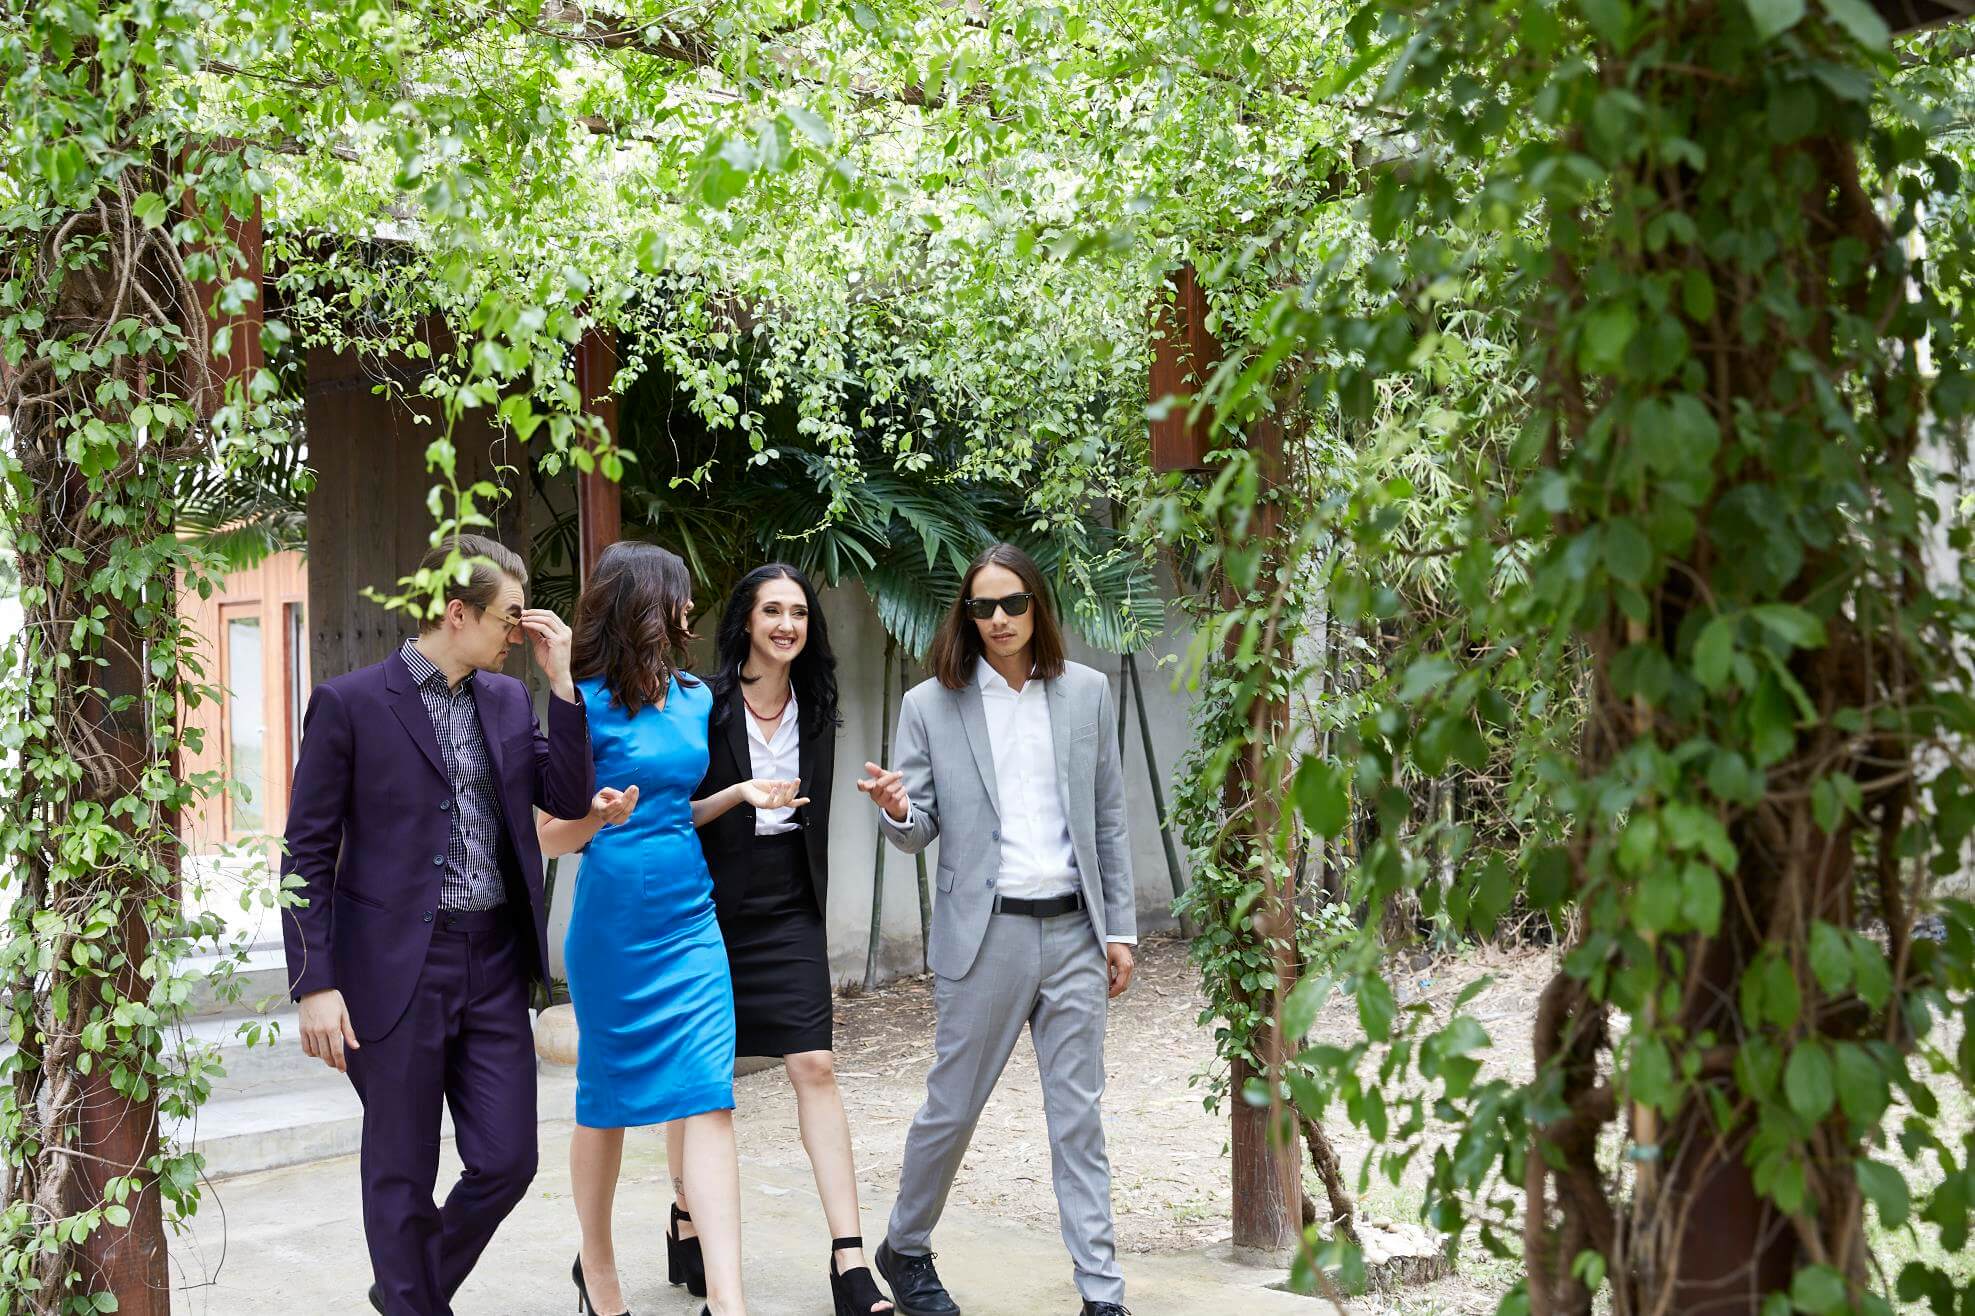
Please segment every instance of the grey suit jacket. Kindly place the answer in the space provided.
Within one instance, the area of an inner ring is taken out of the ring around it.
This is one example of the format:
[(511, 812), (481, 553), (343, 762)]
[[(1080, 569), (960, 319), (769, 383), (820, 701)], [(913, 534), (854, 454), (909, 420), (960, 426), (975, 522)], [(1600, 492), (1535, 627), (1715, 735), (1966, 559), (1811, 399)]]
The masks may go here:
[[(900, 850), (916, 854), (942, 835), (928, 962), (933, 972), (950, 979), (964, 977), (975, 961), (991, 916), (1000, 864), (998, 791), (981, 690), (975, 682), (956, 692), (928, 679), (904, 697), (893, 756), (912, 805), (905, 825), (880, 827)], [(1135, 896), (1114, 701), (1106, 677), (1091, 668), (1069, 662), (1062, 677), (1046, 683), (1056, 763), (1090, 922), (1100, 945), (1113, 936), (1136, 936)]]

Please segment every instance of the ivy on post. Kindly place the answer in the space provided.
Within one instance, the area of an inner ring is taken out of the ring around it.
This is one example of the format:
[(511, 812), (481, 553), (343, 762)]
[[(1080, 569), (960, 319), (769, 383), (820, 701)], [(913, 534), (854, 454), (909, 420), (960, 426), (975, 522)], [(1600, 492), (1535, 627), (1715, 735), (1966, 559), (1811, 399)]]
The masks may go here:
[[(157, 79), (186, 75), (196, 15), (175, 9), (136, 23), (55, 2), (12, 16), (15, 41), (0, 59), (0, 121), (35, 124), (43, 149), (19, 155), (0, 223), (0, 405), (12, 433), (0, 466), (0, 513), (17, 550), (26, 625), (3, 659), (10, 763), (0, 795), (0, 868), (11, 894), (0, 960), (14, 1054), (3, 1063), (0, 1308), (47, 1315), (83, 1310), (162, 1315), (170, 1309), (164, 1219), (193, 1209), (198, 1159), (161, 1141), (160, 1123), (196, 1109), (210, 1081), (197, 1055), (181, 1055), (172, 1040), (192, 987), (181, 961), (202, 942), (218, 943), (218, 919), (186, 915), (179, 890), (177, 819), (219, 781), (179, 778), (180, 710), (207, 696), (174, 601), (178, 579), (201, 580), (203, 565), (174, 534), (174, 489), (184, 467), (226, 463), (255, 448), (254, 419), (273, 385), (262, 365), (255, 196), (261, 186), (250, 147), (187, 137), (183, 103), (154, 99)], [(32, 52), (35, 77), (20, 77), (22, 53)]]

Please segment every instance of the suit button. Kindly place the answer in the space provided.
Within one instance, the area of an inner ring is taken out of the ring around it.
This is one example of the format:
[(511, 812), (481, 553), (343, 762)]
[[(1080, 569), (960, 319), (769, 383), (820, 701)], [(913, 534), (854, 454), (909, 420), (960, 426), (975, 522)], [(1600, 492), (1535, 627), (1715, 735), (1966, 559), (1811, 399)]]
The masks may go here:
[(435, 855), (433, 859), (434, 866), (443, 866), (444, 862), (444, 855)]
[(442, 812), (449, 812), (451, 807), (451, 801), (448, 800), (441, 803), (440, 808)]
[(998, 843), (1001, 839), (1001, 834), (998, 829), (997, 829), (992, 832), (992, 839)]
[(996, 888), (997, 884), (997, 880), (993, 878), (987, 879), (987, 887), (992, 890)]
[(433, 922), (434, 916), (434, 911), (428, 910), (423, 912), (423, 921), (428, 924)]

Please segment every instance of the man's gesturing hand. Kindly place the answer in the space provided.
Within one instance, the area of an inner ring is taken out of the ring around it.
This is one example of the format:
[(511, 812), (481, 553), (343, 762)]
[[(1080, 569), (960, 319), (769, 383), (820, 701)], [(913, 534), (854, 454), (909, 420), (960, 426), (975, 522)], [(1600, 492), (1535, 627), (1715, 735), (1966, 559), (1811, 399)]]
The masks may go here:
[(865, 766), (866, 777), (856, 783), (857, 789), (865, 794), (896, 821), (902, 823), (908, 820), (910, 807), (900, 771), (886, 771), (875, 763), (867, 762)]
[(341, 992), (335, 989), (327, 989), (305, 995), (300, 1004), (300, 1027), (305, 1054), (321, 1059), (329, 1066), (341, 1072), (347, 1072), (345, 1052), (360, 1049)]

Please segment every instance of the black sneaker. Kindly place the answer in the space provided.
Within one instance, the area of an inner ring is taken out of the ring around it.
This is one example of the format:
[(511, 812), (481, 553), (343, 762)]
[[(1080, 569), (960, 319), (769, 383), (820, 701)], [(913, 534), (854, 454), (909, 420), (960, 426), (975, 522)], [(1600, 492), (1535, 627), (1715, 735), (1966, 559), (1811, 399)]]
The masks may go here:
[(1130, 1316), (1129, 1311), (1122, 1304), (1084, 1300), (1082, 1307), (1082, 1316)]
[(934, 1265), (934, 1254), (920, 1255), (901, 1254), (892, 1250), (887, 1240), (879, 1245), (873, 1257), (874, 1265), (890, 1285), (897, 1316), (960, 1316), (960, 1310), (940, 1280)]

